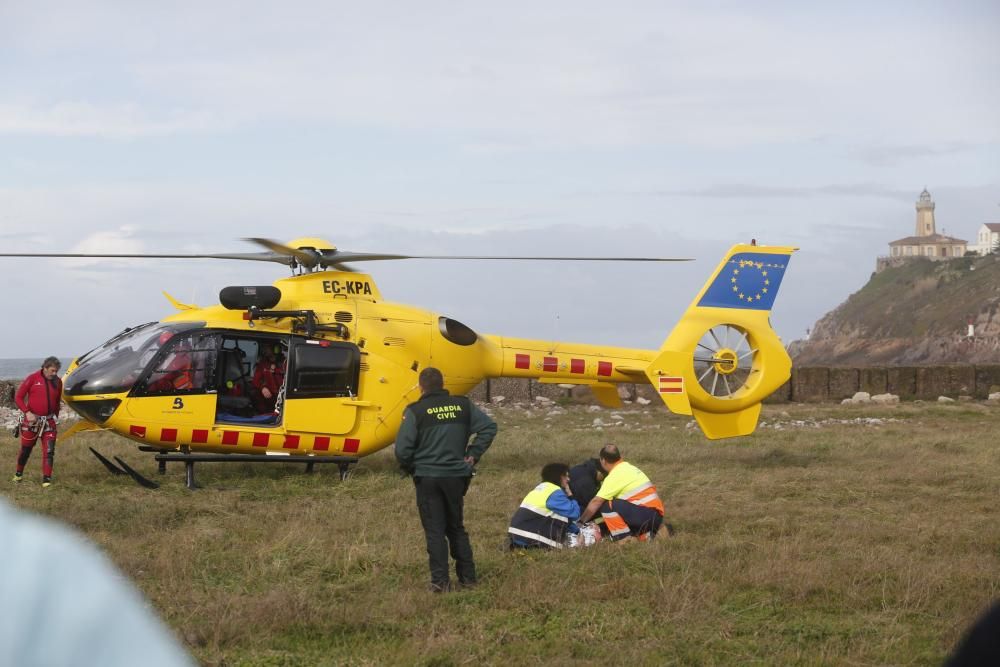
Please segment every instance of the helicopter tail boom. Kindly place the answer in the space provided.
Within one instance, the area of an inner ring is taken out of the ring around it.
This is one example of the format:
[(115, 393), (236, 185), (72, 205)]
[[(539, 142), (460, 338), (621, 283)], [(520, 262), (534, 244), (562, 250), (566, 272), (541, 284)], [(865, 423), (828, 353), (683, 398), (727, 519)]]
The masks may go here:
[(645, 370), (646, 375), (668, 408), (675, 413), (693, 415), (708, 438), (713, 439), (747, 435), (755, 429), (762, 401), (790, 378), (791, 361), (781, 341), (770, 325), (769, 314), (794, 247), (736, 245), (729, 250)]
[(655, 350), (645, 350), (604, 346), (491, 336), (485, 336), (491, 341), (495, 356), (492, 365), (487, 374), (492, 377), (533, 378), (544, 384), (568, 384), (592, 386), (613, 385), (618, 383), (634, 381), (636, 373), (640, 375), (656, 354)]

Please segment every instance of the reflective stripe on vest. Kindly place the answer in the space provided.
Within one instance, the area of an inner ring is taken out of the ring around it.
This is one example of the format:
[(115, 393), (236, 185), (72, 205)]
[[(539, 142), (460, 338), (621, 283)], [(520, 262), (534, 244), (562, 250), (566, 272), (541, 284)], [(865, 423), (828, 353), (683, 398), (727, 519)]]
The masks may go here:
[(655, 487), (644, 473), (634, 466), (626, 462), (621, 462), (618, 466), (627, 466), (626, 471), (633, 477), (633, 481), (628, 484), (618, 497), (619, 498), (637, 506), (647, 507), (655, 510), (662, 516), (666, 511), (656, 491)]
[(562, 548), (561, 540), (568, 523), (568, 518), (551, 511), (546, 506), (547, 499), (561, 487), (549, 482), (542, 482), (526, 496), (512, 518), (508, 533), (541, 543), (554, 548)]
[(601, 514), (604, 522), (612, 536), (617, 537), (626, 535), (631, 532), (625, 520), (616, 512), (610, 511)]
[(542, 482), (525, 497), (520, 506), (521, 508), (530, 510), (545, 517), (550, 517), (564, 522), (568, 522), (567, 518), (557, 514), (548, 509), (546, 505), (548, 498), (561, 487), (549, 482)]
[(657, 510), (662, 516), (665, 510), (662, 502), (659, 497), (655, 488), (650, 481), (625, 494), (621, 498), (633, 504)]

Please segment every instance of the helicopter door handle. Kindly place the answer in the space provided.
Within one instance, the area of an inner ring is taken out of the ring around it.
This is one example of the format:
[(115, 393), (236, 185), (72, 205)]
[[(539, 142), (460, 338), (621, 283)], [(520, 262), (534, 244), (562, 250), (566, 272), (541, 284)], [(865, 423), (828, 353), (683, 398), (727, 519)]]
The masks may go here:
[(375, 404), (370, 401), (356, 401), (352, 400), (351, 401), (347, 401), (344, 403), (357, 407), (370, 407)]

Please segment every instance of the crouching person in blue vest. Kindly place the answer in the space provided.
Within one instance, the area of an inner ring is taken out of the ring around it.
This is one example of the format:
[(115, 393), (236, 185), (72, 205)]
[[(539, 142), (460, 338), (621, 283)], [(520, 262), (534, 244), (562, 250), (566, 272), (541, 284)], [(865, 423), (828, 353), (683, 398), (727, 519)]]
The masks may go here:
[(562, 463), (549, 463), (542, 468), (541, 475), (543, 481), (526, 496), (513, 516), (508, 530), (511, 549), (528, 548), (562, 548), (564, 538), (567, 532), (578, 533), (580, 528), (574, 523), (581, 513), (579, 505), (573, 500), (569, 485), (569, 466)]

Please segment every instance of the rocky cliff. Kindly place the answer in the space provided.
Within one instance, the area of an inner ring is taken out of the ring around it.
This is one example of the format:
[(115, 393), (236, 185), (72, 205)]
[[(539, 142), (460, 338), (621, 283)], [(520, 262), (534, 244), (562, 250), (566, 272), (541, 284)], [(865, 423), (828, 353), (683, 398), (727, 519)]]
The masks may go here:
[[(808, 341), (795, 341), (788, 347), (795, 363), (801, 365), (837, 365), (973, 363), (980, 364), (1000, 362), (1000, 255), (968, 257), (936, 262), (920, 257), (875, 274), (865, 286), (816, 323)], [(968, 321), (974, 324), (974, 337), (967, 337)]]

